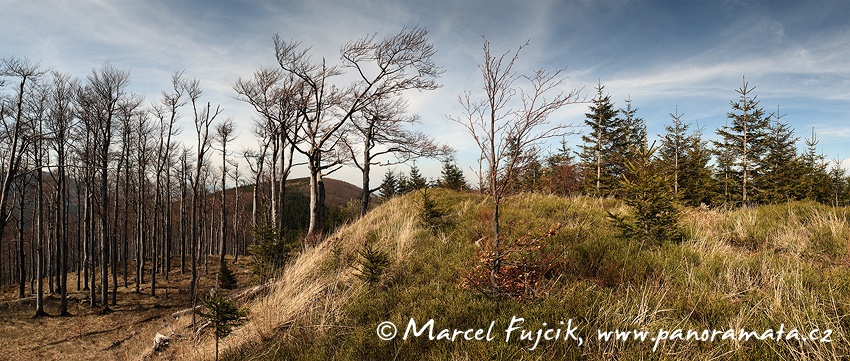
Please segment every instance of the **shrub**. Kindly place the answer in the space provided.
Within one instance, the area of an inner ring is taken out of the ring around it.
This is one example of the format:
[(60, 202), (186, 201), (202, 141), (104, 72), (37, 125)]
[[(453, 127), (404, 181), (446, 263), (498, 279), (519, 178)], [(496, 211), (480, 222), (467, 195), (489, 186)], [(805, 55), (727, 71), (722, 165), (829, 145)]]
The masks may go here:
[(235, 289), (237, 285), (237, 281), (234, 274), (230, 268), (228, 267), (226, 262), (221, 262), (219, 271), (218, 280), (218, 287), (229, 290)]
[(357, 252), (359, 256), (357, 260), (358, 264), (358, 277), (362, 280), (370, 284), (374, 284), (380, 282), (385, 270), (390, 264), (390, 260), (389, 256), (386, 252), (376, 248), (374, 240), (368, 238), (362, 247)]
[(559, 274), (563, 264), (563, 248), (551, 247), (547, 239), (556, 235), (562, 227), (561, 222), (545, 228), (545, 231), (538, 235), (529, 234), (513, 239), (503, 239), (504, 245), (499, 256), (502, 260), (502, 265), (498, 273), (493, 277), (496, 284), (491, 283), (490, 275), (493, 259), (497, 256), (493, 250), (492, 243), (485, 240), (478, 254), (478, 262), (463, 278), (463, 287), (470, 290), (476, 290), (490, 297), (508, 297), (522, 300), (531, 301), (548, 294), (551, 286), (547, 280), (554, 275)]
[(677, 224), (679, 215), (675, 203), (675, 199), (669, 187), (669, 182), (652, 159), (655, 147), (641, 149), (637, 152), (638, 160), (626, 162), (627, 172), (623, 177), (621, 182), (624, 189), (624, 201), (631, 209), (629, 216), (619, 216), (609, 212), (609, 216), (620, 230), (623, 238), (639, 240), (642, 244), (660, 244), (671, 241), (681, 241), (681, 232)]
[(202, 298), (202, 302), (207, 310), (206, 312), (199, 312), (200, 316), (209, 320), (215, 332), (216, 356), (216, 360), (218, 360), (219, 350), (219, 340), (226, 337), (232, 332), (232, 328), (243, 324), (248, 314), (248, 310), (237, 308), (233, 301), (213, 293), (208, 297)]
[(296, 250), (296, 237), (288, 237), (280, 230), (269, 225), (261, 225), (254, 229), (255, 244), (251, 246), (250, 250), (255, 260), (253, 268), (253, 273), (261, 280), (265, 280), (274, 276), (275, 272), (282, 268), (293, 255)]
[(436, 229), (443, 227), (443, 214), (437, 207), (436, 201), (433, 198), (427, 191), (427, 189), (422, 189), (421, 194), (421, 198), (422, 208), (419, 215), (423, 223), (427, 228)]

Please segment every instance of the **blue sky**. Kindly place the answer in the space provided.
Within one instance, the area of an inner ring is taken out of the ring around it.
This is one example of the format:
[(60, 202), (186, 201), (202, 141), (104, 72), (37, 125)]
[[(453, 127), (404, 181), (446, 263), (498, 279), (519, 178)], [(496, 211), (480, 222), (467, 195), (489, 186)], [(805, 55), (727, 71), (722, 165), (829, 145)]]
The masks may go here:
[[(724, 121), (744, 75), (768, 112), (780, 110), (802, 139), (815, 130), (820, 140), (819, 147), (827, 158), (850, 158), (850, 39), (850, 1), (657, 1), (641, 0), (565, 1), (255, 1), (23, 1), (1, 0), (0, 57), (16, 56), (39, 60), (45, 66), (82, 78), (106, 60), (131, 72), (131, 91), (145, 94), (150, 102), (169, 86), (171, 72), (185, 69), (186, 75), (200, 79), (206, 100), (221, 105), (238, 126), (240, 148), (255, 144), (250, 133), (251, 107), (234, 100), (231, 85), (238, 77), (249, 77), (256, 68), (274, 65), (272, 34), (313, 46), (314, 56), (336, 62), (340, 45), (371, 33), (393, 34), (404, 26), (425, 26), (438, 52), (435, 61), (445, 69), (440, 90), (408, 93), (412, 111), (422, 115), (421, 128), (458, 150), (458, 160), (470, 179), (477, 158), (473, 144), (463, 128), (447, 120), (446, 114), (462, 114), (456, 97), (465, 90), (477, 91), (482, 86), (477, 66), (482, 57), (482, 35), (490, 39), (493, 49), (510, 50), (530, 40), (520, 59), (519, 70), (567, 67), (565, 88), (578, 88), (590, 98), (599, 79), (619, 108), (629, 96), (652, 135), (660, 133), (677, 106), (686, 121), (699, 124), (709, 138)], [(554, 121), (580, 126), (587, 106), (576, 103), (554, 115)], [(439, 177), (438, 162), (421, 161), (425, 176)], [(359, 185), (357, 173), (352, 168), (333, 175)], [(183, 119), (184, 137), (191, 143), (191, 125)], [(579, 140), (577, 136), (568, 139), (574, 147)]]

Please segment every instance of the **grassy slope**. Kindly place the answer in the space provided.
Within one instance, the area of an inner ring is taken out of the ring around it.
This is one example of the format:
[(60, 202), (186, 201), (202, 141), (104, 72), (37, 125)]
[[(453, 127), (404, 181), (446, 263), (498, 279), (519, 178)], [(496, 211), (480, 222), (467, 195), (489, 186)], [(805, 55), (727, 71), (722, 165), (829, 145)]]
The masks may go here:
[[(327, 242), (304, 253), (282, 274), (275, 293), (251, 305), (252, 321), (227, 340), (226, 353), (232, 359), (376, 360), (441, 359), (475, 360), (488, 359), (760, 359), (837, 359), (850, 356), (846, 333), (850, 326), (850, 283), (847, 211), (807, 202), (732, 211), (688, 210), (681, 221), (686, 237), (682, 243), (648, 248), (617, 238), (604, 212), (624, 212), (623, 205), (615, 201), (580, 198), (567, 199), (526, 194), (508, 199), (502, 216), (510, 240), (563, 224), (559, 232), (545, 241), (544, 249), (561, 255), (555, 271), (543, 281), (547, 295), (532, 302), (491, 299), (462, 287), (463, 277), (478, 262), (475, 241), (488, 234), (488, 202), (481, 196), (436, 190), (432, 192), (446, 224), (438, 230), (427, 230), (420, 221), (421, 197), (414, 194), (391, 200), (355, 224), (342, 228)], [(832, 343), (785, 341), (662, 341), (653, 353), (651, 339), (659, 329), (778, 329), (781, 324), (808, 333), (812, 328), (832, 329)], [(433, 317), (437, 328), (485, 328), (494, 320), (497, 338), (491, 342), (408, 340), (380, 341), (374, 331), (380, 321), (396, 322), (401, 334), (411, 316), (421, 324)], [(529, 350), (533, 342), (504, 342), (505, 330), (512, 316), (525, 317), (528, 330), (573, 319), (587, 343), (579, 348), (571, 341), (542, 341), (536, 350)], [(356, 249), (370, 237), (394, 259), (381, 286), (367, 286), (355, 276)], [(646, 342), (599, 342), (595, 330), (634, 329), (651, 331)], [(188, 359), (210, 354), (210, 342), (185, 354)]]

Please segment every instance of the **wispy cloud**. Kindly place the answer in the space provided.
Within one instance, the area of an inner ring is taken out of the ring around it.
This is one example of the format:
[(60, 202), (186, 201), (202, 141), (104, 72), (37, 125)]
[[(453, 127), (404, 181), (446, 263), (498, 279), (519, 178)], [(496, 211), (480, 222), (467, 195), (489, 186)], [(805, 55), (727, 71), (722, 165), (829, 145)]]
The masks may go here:
[[(465, 153), (464, 166), (474, 164), (475, 150), (462, 128), (445, 117), (462, 111), (455, 98), (465, 90), (479, 91), (482, 79), (476, 65), (482, 60), (482, 34), (490, 40), (495, 50), (515, 49), (529, 39), (532, 44), (524, 50), (518, 70), (568, 67), (565, 74), (570, 77), (564, 89), (581, 88), (591, 97), (598, 78), (619, 104), (629, 95), (657, 133), (676, 105), (691, 119), (711, 130), (724, 120), (728, 105), (745, 74), (768, 109), (781, 105), (799, 130), (817, 126), (825, 153), (836, 154), (850, 139), (850, 130), (843, 125), (850, 117), (850, 26), (850, 3), (843, 1), (796, 2), (752, 1), (694, 2), (670, 1), (434, 1), (403, 2), (362, 0), (346, 1), (198, 1), (178, 2), (162, 0), (138, 2), (95, 0), (59, 2), (0, 0), (0, 22), (5, 26), (0, 38), (5, 54), (39, 59), (47, 66), (82, 77), (105, 60), (132, 71), (134, 91), (143, 92), (152, 100), (168, 85), (172, 71), (185, 69), (188, 76), (200, 78), (209, 101), (222, 104), (228, 115), (240, 121), (241, 144), (250, 145), (251, 108), (234, 100), (231, 85), (238, 77), (248, 77), (257, 67), (275, 65), (271, 36), (277, 32), (284, 38), (303, 41), (315, 54), (335, 64), (342, 44), (371, 33), (390, 34), (405, 26), (426, 26), (438, 51), (436, 61), (445, 67), (441, 90), (410, 94), (411, 110), (422, 115), (422, 128)], [(581, 124), (586, 105), (572, 105), (556, 116), (561, 121)]]

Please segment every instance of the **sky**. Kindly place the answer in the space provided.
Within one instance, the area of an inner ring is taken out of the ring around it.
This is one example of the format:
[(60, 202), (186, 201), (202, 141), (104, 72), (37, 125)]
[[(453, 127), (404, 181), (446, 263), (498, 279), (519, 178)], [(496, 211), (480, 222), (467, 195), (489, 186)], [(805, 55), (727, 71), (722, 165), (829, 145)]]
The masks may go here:
[[(130, 91), (145, 95), (151, 103), (169, 86), (172, 72), (183, 70), (187, 76), (199, 79), (204, 92), (202, 100), (222, 105), (223, 115), (236, 121), (237, 150), (256, 146), (250, 128), (255, 115), (249, 105), (236, 100), (232, 85), (239, 77), (248, 78), (258, 68), (275, 65), (272, 34), (311, 46), (313, 57), (337, 64), (341, 45), (368, 35), (390, 36), (405, 27), (424, 26), (437, 51), (434, 61), (444, 69), (439, 90), (406, 93), (411, 112), (422, 117), (418, 128), (457, 150), (457, 160), (471, 182), (477, 165), (477, 149), (465, 129), (446, 117), (464, 113), (457, 99), (466, 90), (480, 96), (482, 81), (478, 65), (483, 59), (482, 38), (486, 36), (495, 52), (511, 51), (526, 43), (516, 68), (521, 73), (540, 68), (565, 70), (564, 92), (577, 88), (583, 98), (592, 99), (599, 83), (620, 108), (628, 98), (646, 121), (651, 142), (671, 121), (670, 113), (679, 112), (692, 129), (700, 127), (708, 140), (714, 138), (716, 129), (725, 124), (731, 103), (745, 78), (767, 112), (780, 112), (802, 140), (816, 132), (819, 150), (830, 160), (837, 159), (850, 166), (850, 1), (735, 1), (666, 1), (644, 0), (554, 1), (413, 0), (409, 1), (273, 1), (175, 0), (131, 1), (122, 0), (30, 1), (0, 0), (0, 58), (12, 56), (40, 61), (41, 65), (82, 79), (106, 61), (131, 73)], [(551, 116), (554, 123), (574, 125), (573, 131), (581, 132), (588, 103), (570, 104)], [(417, 162), (426, 177), (439, 178), (440, 164), (432, 159)], [(351, 166), (330, 176), (359, 185), (359, 173)], [(188, 114), (181, 121), (185, 142), (191, 145), (193, 130)], [(567, 137), (570, 147), (580, 144), (580, 135)], [(297, 169), (294, 176), (306, 176), (306, 170)], [(384, 170), (379, 170), (371, 178), (379, 180)], [(396, 171), (408, 171), (406, 166), (395, 166)]]

